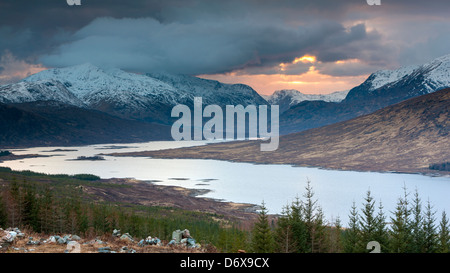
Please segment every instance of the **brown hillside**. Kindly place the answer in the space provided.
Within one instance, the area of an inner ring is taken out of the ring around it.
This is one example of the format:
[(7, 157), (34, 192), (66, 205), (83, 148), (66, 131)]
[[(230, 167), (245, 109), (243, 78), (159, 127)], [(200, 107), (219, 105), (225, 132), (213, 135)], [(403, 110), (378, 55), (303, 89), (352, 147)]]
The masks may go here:
[(449, 116), (450, 102), (450, 89), (446, 89), (411, 99), (382, 109), (374, 113), (343, 122), (281, 137), (278, 150), (271, 152), (260, 152), (260, 142), (254, 141), (244, 141), (229, 143), (223, 143), (197, 147), (127, 154), (137, 156), (148, 156), (164, 158), (199, 158), (262, 163), (291, 164), (306, 166), (318, 166), (328, 168), (373, 171), (427, 172), (430, 163), (436, 163), (450, 160), (450, 120)]

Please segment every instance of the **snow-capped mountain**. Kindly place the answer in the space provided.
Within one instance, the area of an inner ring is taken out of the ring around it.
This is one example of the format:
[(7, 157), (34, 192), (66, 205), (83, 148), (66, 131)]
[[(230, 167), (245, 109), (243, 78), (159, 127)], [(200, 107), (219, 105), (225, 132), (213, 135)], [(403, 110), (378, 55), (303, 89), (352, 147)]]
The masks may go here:
[(436, 91), (436, 88), (447, 87), (450, 83), (450, 54), (435, 59), (425, 64), (421, 65), (408, 66), (393, 70), (381, 70), (374, 73), (372, 78), (368, 77), (371, 82), (371, 90), (375, 90), (388, 84), (393, 84), (403, 79), (404, 77), (410, 79), (418, 77), (423, 77), (425, 86), (428, 93)]
[(268, 104), (255, 90), (248, 86), (240, 84), (224, 84), (217, 81), (207, 80), (185, 75), (153, 74), (144, 75), (126, 72), (119, 69), (103, 69), (90, 64), (83, 64), (70, 67), (49, 69), (30, 76), (18, 83), (1, 87), (0, 102), (13, 103), (53, 100), (85, 108), (97, 110), (123, 118), (168, 123), (170, 118), (170, 109), (177, 104), (193, 105), (194, 97), (203, 97), (203, 104), (215, 104), (223, 106), (229, 104), (235, 105)]
[(240, 104), (245, 106), (247, 105), (254, 104), (259, 105), (267, 103), (257, 92), (248, 85), (240, 84), (227, 84), (214, 80), (205, 79), (184, 75), (175, 75), (163, 73), (149, 73), (148, 76), (169, 84), (178, 90), (187, 98), (192, 101), (194, 97), (202, 97), (203, 104), (232, 105)]
[(169, 125), (173, 120), (170, 115), (173, 106), (180, 103), (191, 105), (194, 97), (202, 97), (204, 104), (231, 105), (258, 105), (270, 103), (280, 105), (280, 129), (282, 133), (296, 132), (353, 118), (413, 97), (450, 87), (450, 54), (421, 65), (405, 67), (394, 70), (381, 70), (370, 75), (364, 83), (350, 90), (345, 97), (346, 92), (336, 92), (329, 95), (308, 95), (294, 90), (280, 90), (265, 99), (249, 86), (240, 84), (228, 84), (184, 75), (152, 74), (144, 75), (126, 72), (119, 69), (102, 69), (90, 64), (86, 64), (63, 68), (50, 69), (30, 76), (18, 83), (0, 86), (0, 103), (8, 104), (29, 103), (45, 101), (54, 101), (68, 105), (99, 111), (121, 118), (161, 123)]
[(55, 81), (59, 82), (85, 105), (86, 108), (98, 110), (107, 113), (124, 118), (139, 119), (150, 121), (167, 121), (167, 119), (159, 120), (163, 117), (155, 117), (161, 109), (161, 105), (175, 105), (179, 96), (179, 91), (170, 85), (147, 76), (123, 71), (119, 69), (102, 69), (88, 63), (69, 67), (49, 69), (35, 74), (25, 78), (22, 82), (30, 83), (38, 81)]
[(395, 82), (399, 80), (405, 76), (411, 74), (414, 70), (418, 68), (420, 66), (407, 66), (394, 70), (381, 70), (377, 71), (370, 76), (367, 80), (370, 84), (369, 90), (374, 90), (379, 88), (385, 85)]
[(380, 109), (414, 97), (420, 96), (450, 87), (450, 55), (446, 55), (431, 61), (422, 65), (404, 67), (394, 70), (381, 70), (372, 74), (360, 85), (351, 89), (343, 101), (337, 103), (333, 102), (313, 101), (304, 101), (298, 104), (292, 106), (280, 116), (280, 129), (283, 134), (297, 132), (330, 124), (351, 119), (363, 115), (368, 114)]
[(56, 101), (80, 107), (85, 107), (84, 103), (65, 87), (61, 82), (53, 80), (40, 80), (33, 82), (27, 82), (23, 81), (18, 83), (0, 86), (0, 102), (5, 104), (16, 103), (22, 103), (40, 101)]
[(281, 90), (275, 91), (272, 95), (264, 97), (268, 102), (273, 105), (280, 105), (280, 112), (284, 112), (294, 105), (295, 105), (303, 101), (315, 101), (320, 100), (328, 102), (340, 102), (345, 98), (349, 91), (339, 91), (328, 94), (304, 94), (297, 90), (289, 89), (291, 90)]
[(22, 81), (29, 82), (52, 80), (60, 82), (77, 97), (88, 105), (98, 104), (101, 100), (118, 101), (128, 104), (132, 103), (137, 107), (141, 106), (146, 103), (148, 99), (160, 103), (164, 103), (170, 105), (175, 105), (179, 103), (187, 103), (192, 102), (194, 97), (202, 97), (204, 103), (225, 105), (226, 104), (254, 104), (255, 102), (264, 103), (260, 96), (249, 86), (238, 84), (224, 84), (217, 81), (202, 79), (195, 77), (185, 75), (153, 74), (142, 75), (123, 71), (115, 68), (109, 69), (102, 69), (88, 63), (80, 65), (64, 68), (56, 68), (43, 71), (27, 77)]
[(422, 65), (409, 66), (400, 68), (395, 70), (381, 70), (376, 72), (369, 76), (365, 82), (351, 90), (344, 101), (372, 100), (376, 97), (380, 98), (384, 101), (388, 101), (394, 103), (416, 96), (430, 93), (445, 88), (450, 87), (450, 54), (435, 59)]
[(93, 93), (97, 93), (100, 91), (105, 91), (111, 93), (131, 92), (135, 94), (145, 96), (150, 94), (155, 95), (167, 95), (168, 100), (177, 92), (172, 86), (152, 78), (146, 76), (133, 73), (129, 73), (116, 68), (102, 69), (89, 63), (63, 68), (56, 68), (45, 70), (25, 78), (23, 81), (30, 82), (53, 79), (61, 82), (75, 95), (81, 99), (91, 97)]
[(49, 69), (35, 74), (28, 77), (23, 80), (25, 82), (31, 82), (49, 80), (59, 81), (71, 92), (88, 106), (97, 104), (104, 100), (109, 101), (115, 101), (116, 103), (131, 104), (136, 107), (139, 107), (139, 101), (144, 102), (150, 99), (157, 98), (169, 104), (176, 104), (177, 90), (171, 86), (163, 82), (146, 76), (133, 73), (128, 73), (119, 69), (112, 68), (110, 69), (102, 69), (88, 63), (70, 67)]

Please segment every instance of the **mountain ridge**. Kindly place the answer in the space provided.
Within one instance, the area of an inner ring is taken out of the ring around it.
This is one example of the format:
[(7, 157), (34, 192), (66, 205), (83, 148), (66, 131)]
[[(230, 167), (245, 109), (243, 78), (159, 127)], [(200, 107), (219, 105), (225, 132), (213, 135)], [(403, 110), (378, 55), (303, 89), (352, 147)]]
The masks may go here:
[(343, 170), (376, 171), (381, 172), (434, 173), (427, 167), (432, 163), (449, 161), (450, 142), (448, 140), (450, 136), (450, 88), (410, 99), (381, 109), (376, 112), (326, 126), (287, 135), (280, 137), (279, 148), (272, 152), (260, 152), (260, 141), (239, 141), (224, 143), (211, 144), (199, 147), (120, 154), (111, 154), (117, 156), (149, 156), (157, 158), (186, 158), (222, 160), (263, 164), (292, 164), (298, 166), (318, 167)]
[(345, 99), (349, 91), (350, 90), (344, 91), (339, 91), (333, 92), (329, 94), (306, 94), (294, 89), (285, 89), (276, 91), (271, 95), (265, 97), (269, 104), (274, 105), (279, 105), (280, 109), (280, 113), (284, 112), (289, 109), (293, 106), (298, 104), (304, 101), (316, 101), (321, 100), (327, 102), (339, 102)]
[[(53, 68), (36, 73), (24, 79), (16, 85), (2, 86), (0, 89), (10, 90), (20, 85), (38, 83), (54, 83), (61, 87), (61, 92), (69, 92), (80, 101), (76, 104), (71, 101), (65, 101), (70, 104), (89, 109), (98, 110), (125, 119), (131, 119), (170, 124), (172, 120), (170, 114), (172, 107), (179, 104), (193, 105), (194, 97), (203, 97), (204, 104), (215, 104), (221, 106), (230, 105), (268, 104), (255, 90), (249, 86), (241, 84), (226, 84), (216, 81), (208, 80), (186, 75), (152, 74), (136, 74), (114, 68), (102, 69), (86, 62), (85, 64), (62, 68)], [(63, 102), (62, 98), (48, 95), (48, 90), (36, 88), (36, 92), (41, 91), (40, 97)], [(30, 99), (25, 100), (21, 97), (11, 98), (3, 101), (9, 103), (20, 103), (34, 101)]]
[(345, 99), (338, 103), (330, 102), (321, 103), (312, 101), (305, 101), (298, 104), (294, 105), (280, 115), (280, 128), (282, 134), (287, 134), (297, 132), (328, 125), (338, 122), (348, 120), (366, 114), (372, 113), (384, 107), (395, 104), (408, 99), (433, 92), (450, 87), (450, 54), (435, 59), (422, 65), (404, 67), (394, 70), (380, 70), (372, 74), (361, 84), (351, 89), (348, 93)]
[[(280, 133), (283, 135), (328, 125), (371, 113), (382, 108), (410, 98), (436, 91), (450, 86), (450, 55), (446, 55), (421, 65), (405, 67), (394, 70), (381, 70), (372, 74), (361, 84), (349, 90), (344, 99), (340, 101), (345, 92), (334, 94), (334, 98), (328, 99), (319, 96), (297, 103), (302, 98), (296, 97), (301, 92), (289, 90), (281, 91), (273, 95), (273, 100), (261, 96), (249, 86), (241, 84), (227, 84), (212, 80), (203, 79), (186, 75), (174, 75), (161, 73), (145, 74), (145, 75), (126, 72), (119, 69), (107, 68), (101, 69), (89, 63), (71, 67), (50, 69), (36, 73), (17, 83), (0, 86), (0, 103), (13, 106), (30, 103), (59, 102), (59, 104), (49, 103), (47, 107), (55, 107), (55, 113), (61, 110), (60, 104), (81, 108), (72, 111), (77, 112), (95, 111), (97, 119), (99, 112), (104, 113), (105, 123), (111, 115), (119, 119), (162, 124), (168, 126), (176, 120), (170, 116), (173, 105), (184, 104), (192, 109), (194, 97), (202, 96), (204, 105), (215, 104), (221, 106), (230, 105), (255, 105), (280, 103)], [(29, 111), (37, 110), (35, 118), (41, 114), (39, 108), (30, 108)], [(47, 115), (46, 119), (51, 121), (52, 117)], [(94, 123), (98, 126), (98, 118)]]

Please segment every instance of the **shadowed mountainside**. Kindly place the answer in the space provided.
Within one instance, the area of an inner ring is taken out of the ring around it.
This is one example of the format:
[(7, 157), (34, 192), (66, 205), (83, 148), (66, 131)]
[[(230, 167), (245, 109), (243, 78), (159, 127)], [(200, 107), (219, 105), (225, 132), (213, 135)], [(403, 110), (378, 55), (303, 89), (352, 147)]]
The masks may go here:
[(124, 120), (98, 111), (86, 109), (59, 103), (60, 102), (39, 102), (9, 105), (0, 104), (0, 147), (4, 148), (9, 147), (52, 146), (82, 145), (102, 143), (139, 142), (154, 140), (162, 140), (169, 139), (170, 135), (170, 127), (161, 125), (132, 120)]
[(271, 152), (260, 152), (260, 141), (238, 141), (230, 143), (222, 143), (196, 147), (125, 154), (136, 156), (147, 156), (163, 158), (197, 158), (273, 164), (293, 164), (303, 166), (312, 166), (339, 169), (373, 171), (427, 172), (430, 163), (449, 161), (450, 157), (450, 120), (449, 116), (450, 102), (450, 89), (444, 89), (436, 92), (411, 99), (379, 110), (371, 114), (355, 118), (351, 120), (280, 137), (280, 144), (278, 150)]

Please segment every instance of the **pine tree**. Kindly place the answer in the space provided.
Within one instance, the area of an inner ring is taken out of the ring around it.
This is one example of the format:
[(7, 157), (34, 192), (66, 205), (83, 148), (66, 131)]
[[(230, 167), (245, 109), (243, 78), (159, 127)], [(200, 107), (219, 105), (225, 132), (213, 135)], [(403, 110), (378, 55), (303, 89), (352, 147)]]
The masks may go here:
[(389, 243), (388, 232), (386, 224), (386, 217), (383, 211), (383, 206), (381, 200), (380, 200), (378, 209), (378, 213), (376, 217), (376, 223), (375, 234), (374, 240), (378, 242), (379, 243), (381, 248), (381, 252), (386, 252), (389, 248)]
[(77, 216), (78, 220), (78, 231), (83, 234), (87, 232), (89, 228), (89, 222), (88, 207), (85, 205), (81, 205)]
[(434, 216), (436, 212), (434, 211), (433, 210), (432, 206), (429, 200), (428, 200), (425, 212), (424, 223), (423, 227), (424, 233), (424, 247), (423, 252), (426, 253), (433, 253), (437, 251), (438, 247), (438, 237), (435, 224), (436, 219)]
[(362, 216), (359, 221), (360, 221), (361, 234), (362, 244), (366, 244), (372, 241), (376, 240), (377, 220), (375, 214), (375, 202), (371, 194), (370, 190), (366, 193), (364, 208), (360, 211), (362, 211)]
[(425, 235), (424, 232), (424, 219), (422, 213), (422, 207), (421, 200), (419, 196), (417, 189), (414, 196), (413, 207), (413, 218), (411, 223), (412, 241), (411, 251), (415, 253), (419, 253), (423, 252), (424, 248)]
[(343, 251), (342, 246), (342, 239), (341, 241), (342, 233), (342, 225), (339, 216), (333, 221), (333, 226), (329, 234), (330, 235), (329, 242), (329, 252), (334, 253), (340, 253)]
[(411, 252), (412, 240), (411, 218), (412, 209), (410, 207), (409, 198), (408, 200), (409, 194), (407, 190), (406, 185), (404, 185), (403, 189), (404, 191), (403, 204), (404, 202), (403, 211), (405, 223), (405, 232), (406, 248), (406, 252)]
[(54, 224), (54, 232), (60, 233), (64, 233), (66, 229), (66, 219), (64, 211), (64, 205), (62, 201), (60, 200), (58, 200), (53, 208), (53, 212)]
[(314, 215), (314, 222), (312, 226), (311, 235), (311, 252), (315, 253), (316, 252), (320, 253), (321, 252), (326, 252), (328, 248), (329, 241), (327, 239), (329, 238), (326, 227), (324, 215), (322, 208), (318, 206)]
[(277, 252), (286, 253), (296, 252), (297, 250), (293, 234), (293, 229), (291, 221), (291, 213), (290, 208), (288, 205), (282, 208), (282, 215), (279, 217), (275, 231), (275, 235), (276, 249)]
[(21, 201), (20, 203), (21, 197), (20, 188), (15, 177), (13, 177), (11, 183), (10, 181), (8, 192), (6, 196), (7, 196), (7, 209), (9, 217), (8, 225), (13, 226), (11, 227), (16, 227), (20, 226), (22, 214), (21, 213)]
[(305, 221), (310, 227), (314, 221), (314, 215), (316, 207), (317, 200), (313, 200), (314, 194), (310, 181), (308, 178), (306, 188), (305, 186), (306, 191), (304, 195), (305, 201), (305, 203), (303, 207)]
[(55, 226), (53, 209), (54, 203), (52, 191), (47, 185), (44, 189), (43, 195), (42, 199), (40, 203), (39, 217), (40, 221), (40, 230), (46, 233), (53, 232), (55, 231)]
[(218, 241), (217, 245), (224, 253), (230, 252), (231, 249), (230, 240), (228, 237), (228, 233), (224, 230), (221, 230), (218, 236)]
[(23, 187), (24, 194), (23, 195), (23, 199), (21, 200), (23, 209), (22, 214), (23, 221), (22, 225), (29, 227), (36, 232), (40, 232), (40, 227), (38, 214), (39, 210), (39, 205), (38, 201), (36, 197), (36, 191), (34, 186), (30, 184), (25, 180)]
[[(94, 207), (93, 208), (93, 227), (95, 231), (96, 232), (101, 234), (104, 233), (108, 232), (112, 229), (110, 219), (109, 207), (105, 205), (98, 205)], [(137, 234), (139, 231), (139, 226), (137, 217), (134, 213), (134, 211), (133, 211), (130, 217), (129, 222), (129, 226), (127, 230), (129, 234)]]
[(264, 201), (262, 202), (261, 211), (259, 212), (258, 221), (254, 225), (252, 232), (252, 238), (251, 245), (253, 252), (258, 253), (269, 253), (273, 251), (274, 242), (273, 241), (272, 232), (269, 225), (267, 211)]
[(408, 199), (408, 194), (405, 186), (404, 188), (404, 197), (398, 199), (397, 205), (396, 209), (394, 213), (394, 217), (391, 217), (392, 224), (390, 232), (391, 239), (390, 242), (390, 251), (394, 253), (407, 253), (411, 251), (411, 232), (410, 215), (410, 211)]
[(237, 227), (233, 227), (233, 231), (231, 237), (233, 238), (231, 241), (232, 245), (231, 252), (236, 252), (241, 249), (246, 249), (246, 242), (248, 238), (247, 237), (247, 233), (243, 232), (238, 228)]
[(3, 192), (0, 192), (0, 228), (6, 228), (7, 222), (7, 214), (6, 207), (5, 203), (3, 199)]
[(289, 222), (292, 229), (293, 239), (293, 246), (295, 246), (295, 252), (303, 253), (307, 251), (307, 243), (308, 237), (307, 228), (304, 220), (303, 209), (303, 204), (297, 196), (294, 202), (293, 201), (290, 207)]
[(343, 234), (343, 246), (344, 252), (349, 253), (354, 253), (363, 252), (363, 250), (361, 246), (361, 238), (359, 222), (359, 217), (357, 209), (355, 202), (353, 202), (349, 217), (349, 225), (348, 229), (345, 230)]
[(441, 220), (440, 224), (439, 237), (439, 247), (438, 252), (443, 253), (449, 253), (450, 251), (450, 241), (449, 222), (445, 211), (443, 211)]
[(65, 211), (66, 223), (66, 231), (72, 234), (78, 233), (78, 225), (79, 225), (76, 211), (70, 207), (66, 207)]
[(315, 217), (316, 219), (317, 200), (314, 200), (314, 193), (311, 184), (310, 180), (308, 178), (306, 188), (305, 186), (306, 191), (304, 195), (305, 201), (303, 207), (303, 215), (306, 228), (306, 239), (305, 252), (313, 252), (314, 248), (315, 240), (317, 240), (315, 233), (317, 229), (316, 224)]
[(18, 183), (16, 177), (13, 177), (11, 182), (9, 186), (9, 191), (12, 197), (17, 200), (19, 196), (19, 192), (20, 188)]
[(390, 233), (391, 237), (390, 244), (390, 251), (394, 253), (401, 253), (406, 252), (406, 247), (407, 249), (406, 242), (406, 222), (404, 218), (403, 207), (403, 203), (400, 199), (397, 204), (396, 210), (394, 213), (394, 217), (391, 217), (392, 225)]

